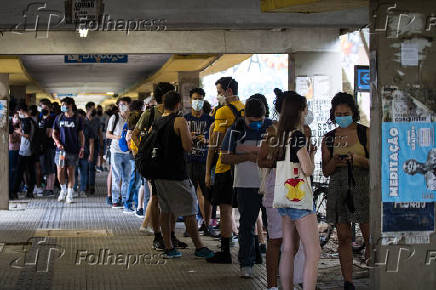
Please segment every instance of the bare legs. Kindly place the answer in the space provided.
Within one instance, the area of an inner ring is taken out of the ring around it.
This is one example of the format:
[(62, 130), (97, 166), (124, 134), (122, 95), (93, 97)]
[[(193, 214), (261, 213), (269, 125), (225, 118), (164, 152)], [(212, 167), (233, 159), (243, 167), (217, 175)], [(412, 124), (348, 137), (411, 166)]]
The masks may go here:
[(284, 289), (293, 289), (294, 257), (298, 250), (298, 240), (301, 239), (303, 246), (305, 257), (303, 281), (304, 290), (315, 289), (316, 285), (318, 269), (318, 263), (321, 251), (319, 241), (316, 214), (311, 214), (292, 222), (288, 216), (282, 217), (283, 237), (283, 243), (280, 264), (280, 272), (282, 287)]

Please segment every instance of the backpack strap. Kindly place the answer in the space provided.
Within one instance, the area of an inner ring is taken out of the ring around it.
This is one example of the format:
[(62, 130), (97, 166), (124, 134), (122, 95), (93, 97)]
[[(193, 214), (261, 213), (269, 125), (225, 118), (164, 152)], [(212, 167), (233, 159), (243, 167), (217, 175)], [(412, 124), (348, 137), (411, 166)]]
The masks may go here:
[(148, 119), (148, 123), (146, 127), (146, 132), (148, 132), (150, 128), (153, 124), (154, 123), (155, 113), (156, 108), (154, 105), (151, 109), (150, 114)]
[(235, 117), (235, 120), (241, 117), (242, 116), (241, 112), (245, 110), (243, 109), (240, 111), (238, 111), (238, 110), (234, 105), (229, 103), (229, 104), (226, 105), (231, 109), (231, 110), (233, 113)]
[(357, 131), (359, 142), (364, 148), (365, 152), (365, 157), (368, 158), (369, 158), (369, 153), (367, 147), (367, 127), (363, 125), (358, 123), (357, 126)]
[(113, 126), (112, 125), (112, 129), (113, 130), (109, 131), (112, 135), (116, 127), (119, 120), (119, 118), (118, 111), (115, 116), (115, 120)]
[(329, 132), (325, 135), (325, 143), (330, 153), (330, 157), (332, 158), (333, 156), (333, 152), (335, 139), (336, 129), (333, 130)]

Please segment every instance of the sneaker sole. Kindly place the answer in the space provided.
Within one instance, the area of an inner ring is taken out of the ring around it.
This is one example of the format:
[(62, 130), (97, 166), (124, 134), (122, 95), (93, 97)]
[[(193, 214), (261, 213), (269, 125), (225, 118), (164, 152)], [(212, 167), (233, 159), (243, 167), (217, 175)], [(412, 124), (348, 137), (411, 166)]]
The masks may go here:
[(133, 212), (129, 212), (123, 211), (124, 214), (135, 214)]
[(135, 216), (139, 218), (144, 218), (144, 215), (139, 215), (135, 213)]

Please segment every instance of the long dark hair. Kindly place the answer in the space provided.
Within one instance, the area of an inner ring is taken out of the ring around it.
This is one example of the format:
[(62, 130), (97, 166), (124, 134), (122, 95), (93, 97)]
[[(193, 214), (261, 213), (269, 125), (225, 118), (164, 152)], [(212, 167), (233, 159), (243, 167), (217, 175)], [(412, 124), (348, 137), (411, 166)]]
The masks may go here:
[(291, 131), (297, 129), (297, 128), (301, 121), (301, 116), (303, 112), (307, 106), (307, 102), (306, 98), (300, 95), (293, 91), (286, 91), (281, 93), (280, 116), (278, 127), (277, 135), (280, 141), (285, 141), (287, 145), (288, 136)]

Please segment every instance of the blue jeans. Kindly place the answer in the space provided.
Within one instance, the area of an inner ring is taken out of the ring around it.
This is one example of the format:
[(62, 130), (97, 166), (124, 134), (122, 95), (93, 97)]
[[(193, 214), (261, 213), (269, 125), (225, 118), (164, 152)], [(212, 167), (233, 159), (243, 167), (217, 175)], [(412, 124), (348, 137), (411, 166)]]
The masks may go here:
[[(86, 192), (89, 179), (89, 163), (87, 159), (79, 159), (79, 163), (78, 167), (80, 174), (80, 191)], [(76, 182), (77, 184), (77, 180), (76, 178)]]
[(143, 202), (144, 214), (145, 214), (147, 206), (151, 196), (150, 188), (149, 188), (147, 180), (144, 178), (142, 178), (142, 185), (144, 185), (144, 204)]
[(259, 188), (236, 188), (238, 204), (238, 208), (240, 213), (239, 240), (239, 248), (238, 259), (241, 267), (252, 267), (255, 263), (256, 256), (255, 249), (255, 226), (262, 203), (262, 196), (258, 192)]
[(12, 150), (9, 151), (9, 193), (12, 193), (13, 190), (12, 190), (15, 183), (16, 177), (17, 176), (18, 162), (19, 150), (10, 151)]
[(135, 160), (130, 160), (131, 166), (130, 180), (127, 200), (124, 204), (125, 209), (126, 208), (130, 208), (132, 206), (132, 202), (134, 202), (136, 208), (138, 208), (138, 194), (141, 184), (141, 175), (136, 171), (135, 164)]
[[(112, 178), (112, 199), (113, 203), (117, 203), (121, 194), (123, 204), (126, 204), (127, 199), (126, 198), (128, 194), (129, 186), (131, 174), (131, 158), (130, 154), (118, 153), (111, 153)], [(120, 181), (121, 182), (121, 189), (120, 186)]]

